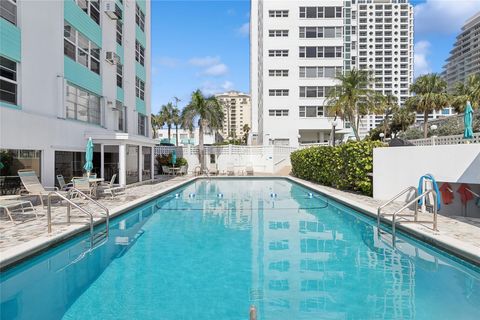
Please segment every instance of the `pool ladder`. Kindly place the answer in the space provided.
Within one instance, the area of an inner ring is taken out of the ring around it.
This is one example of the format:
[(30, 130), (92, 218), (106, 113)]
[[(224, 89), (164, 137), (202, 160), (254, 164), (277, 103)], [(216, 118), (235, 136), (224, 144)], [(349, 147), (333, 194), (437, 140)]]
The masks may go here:
[[(67, 216), (66, 223), (70, 225), (71, 219), (71, 208), (72, 206), (78, 210), (89, 218), (89, 231), (90, 233), (89, 242), (91, 250), (103, 244), (108, 240), (109, 232), (109, 209), (83, 192), (75, 188), (70, 188), (70, 189), (66, 196), (59, 192), (53, 191), (48, 194), (47, 221), (47, 226), (49, 235), (52, 231), (51, 200), (52, 196), (59, 198), (67, 203)], [(72, 201), (72, 195), (75, 195), (83, 197), (90, 203), (92, 203), (104, 211), (103, 215), (105, 218), (105, 229), (94, 234), (94, 212), (92, 212)]]
[[(434, 189), (430, 189), (419, 195), (416, 187), (411, 186), (401, 191), (399, 194), (398, 194), (377, 208), (377, 227), (379, 231), (378, 234), (380, 234), (381, 217), (391, 216), (392, 218), (391, 222), (392, 230), (392, 243), (395, 247), (396, 235), (396, 227), (397, 223), (432, 223), (434, 231), (438, 231), (437, 226), (438, 197), (438, 196)], [(426, 197), (431, 194), (433, 197), (433, 217), (432, 221), (426, 220), (418, 220), (419, 202), (422, 198), (425, 204)], [(382, 213), (382, 209), (403, 195), (414, 190), (415, 197), (399, 209), (392, 214)], [(415, 206), (414, 213), (406, 213), (402, 214), (402, 212), (414, 204)], [(415, 220), (408, 220), (404, 217), (413, 217)], [(404, 219), (403, 221), (399, 221), (397, 217)]]

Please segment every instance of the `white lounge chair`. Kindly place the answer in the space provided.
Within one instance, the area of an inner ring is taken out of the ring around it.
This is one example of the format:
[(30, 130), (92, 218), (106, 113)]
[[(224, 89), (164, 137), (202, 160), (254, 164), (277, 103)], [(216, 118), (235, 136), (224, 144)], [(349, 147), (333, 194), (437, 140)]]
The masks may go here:
[(234, 176), (235, 174), (234, 166), (231, 164), (230, 163), (227, 167), (227, 176)]
[(63, 175), (56, 175), (57, 180), (59, 184), (60, 190), (67, 191), (68, 191), (69, 188), (73, 187), (73, 183), (66, 183), (64, 178)]
[(39, 181), (35, 171), (27, 169), (22, 170), (18, 170), (18, 174), (27, 193), (31, 195), (38, 196), (43, 207), (45, 207), (44, 204), (43, 197), (46, 197), (52, 191), (56, 191), (62, 194), (67, 195), (66, 191), (59, 191), (57, 187), (44, 187)]
[(38, 218), (38, 216), (37, 212), (30, 201), (19, 199), (2, 199), (0, 196), (0, 208), (2, 208), (6, 213), (12, 222), (15, 223), (14, 218), (13, 220), (12, 212), (15, 212), (21, 210), (22, 213), (25, 213), (25, 209), (27, 209), (34, 213), (36, 218)]
[(108, 184), (104, 185), (105, 188), (101, 189), (103, 190), (103, 193), (108, 194), (110, 195), (112, 199), (114, 199), (116, 195), (120, 193), (125, 191), (125, 188), (119, 185), (114, 184), (115, 180), (117, 175), (115, 173)]

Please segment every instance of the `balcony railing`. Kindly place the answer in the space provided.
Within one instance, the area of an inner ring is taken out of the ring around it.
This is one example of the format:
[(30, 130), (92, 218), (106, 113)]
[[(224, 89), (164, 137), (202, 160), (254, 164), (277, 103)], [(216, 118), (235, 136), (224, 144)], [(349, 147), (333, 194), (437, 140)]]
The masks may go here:
[(416, 146), (424, 146), (447, 145), (465, 144), (470, 143), (480, 143), (480, 132), (478, 132), (473, 134), (473, 139), (463, 139), (463, 135), (441, 136), (434, 136), (429, 138), (423, 139), (409, 140)]

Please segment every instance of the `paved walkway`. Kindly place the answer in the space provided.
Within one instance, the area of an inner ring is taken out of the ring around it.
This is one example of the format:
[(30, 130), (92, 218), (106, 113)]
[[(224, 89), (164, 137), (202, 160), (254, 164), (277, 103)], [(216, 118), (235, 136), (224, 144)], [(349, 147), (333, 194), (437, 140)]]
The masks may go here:
[[(52, 234), (48, 235), (45, 210), (36, 205), (37, 210), (40, 215), (39, 219), (32, 219), (15, 224), (10, 221), (5, 213), (0, 214), (0, 267), (12, 259), (17, 260), (16, 256), (21, 251), (25, 257), (31, 252), (55, 243), (85, 227), (86, 220), (84, 216), (79, 215), (78, 211), (72, 209), (72, 225), (54, 224)], [(418, 235), (428, 237), (435, 242), (443, 243), (445, 247), (451, 247), (456, 250), (467, 252), (468, 256), (475, 257), (480, 261), (480, 219), (460, 217), (447, 217), (439, 216), (438, 223), (438, 231), (433, 231), (430, 224), (422, 225), (404, 224), (405, 228)], [(113, 199), (102, 197), (99, 201), (114, 212), (133, 204), (162, 191), (175, 186), (192, 178), (192, 176), (184, 176), (180, 177), (161, 177), (155, 183), (137, 186), (126, 189), (125, 193)], [(372, 215), (376, 215), (376, 209), (383, 202), (364, 196), (338, 190), (298, 179), (292, 178), (332, 197), (355, 206)], [(56, 206), (52, 211), (53, 222), (66, 222), (66, 211), (65, 206)], [(403, 203), (395, 203), (386, 210), (391, 213)], [(23, 214), (17, 214), (14, 218), (19, 219)], [(100, 215), (95, 220), (101, 220)], [(30, 214), (29, 218), (34, 217)]]

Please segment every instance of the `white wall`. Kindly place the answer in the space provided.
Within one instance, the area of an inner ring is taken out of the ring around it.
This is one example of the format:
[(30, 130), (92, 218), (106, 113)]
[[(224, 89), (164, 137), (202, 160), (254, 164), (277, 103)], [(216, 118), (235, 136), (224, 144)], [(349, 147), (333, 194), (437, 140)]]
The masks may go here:
[[(460, 196), (456, 191), (461, 183), (469, 184), (473, 191), (480, 194), (480, 144), (464, 144), (460, 145), (425, 146), (421, 147), (402, 147), (380, 148), (374, 149), (373, 187), (373, 195), (375, 199), (388, 200), (409, 186), (417, 186), (420, 176), (430, 172), (438, 182), (449, 182), (454, 190), (454, 204), (443, 207), (440, 213), (447, 215), (464, 215), (460, 203)], [(480, 216), (480, 208), (475, 206), (474, 201), (470, 201), (467, 209), (469, 216)]]

